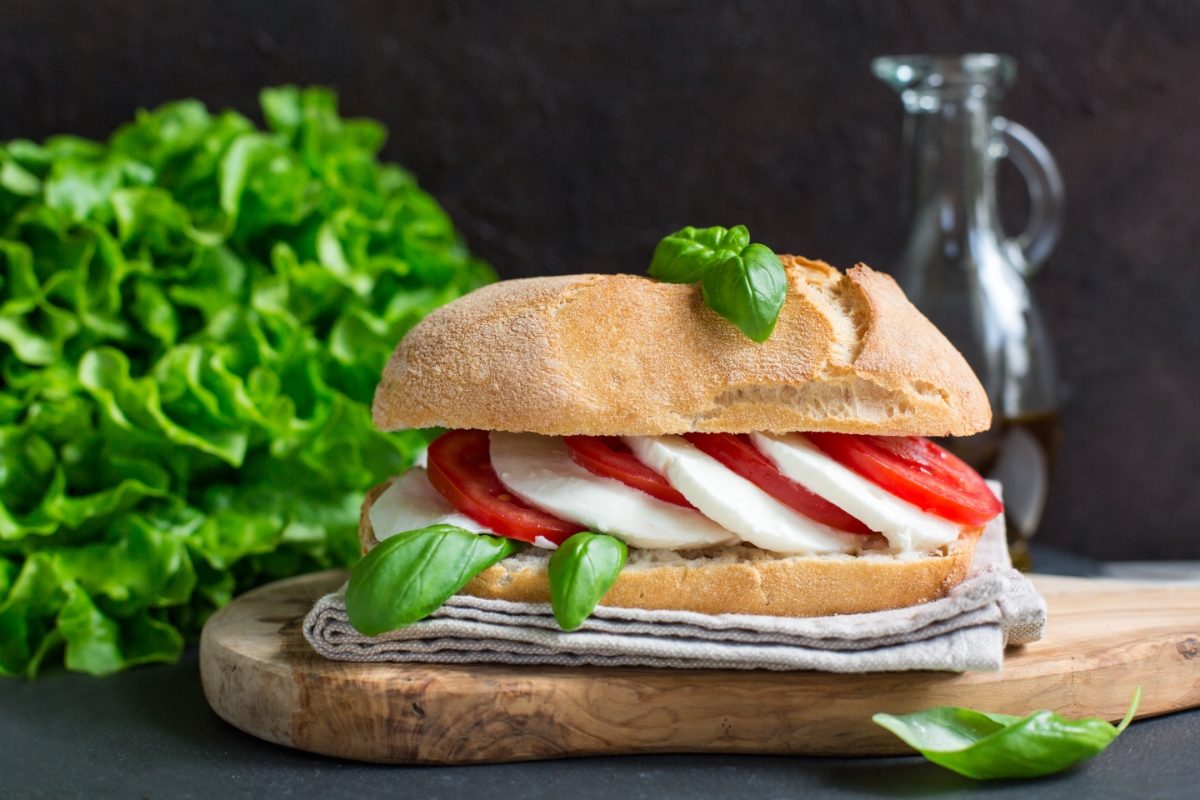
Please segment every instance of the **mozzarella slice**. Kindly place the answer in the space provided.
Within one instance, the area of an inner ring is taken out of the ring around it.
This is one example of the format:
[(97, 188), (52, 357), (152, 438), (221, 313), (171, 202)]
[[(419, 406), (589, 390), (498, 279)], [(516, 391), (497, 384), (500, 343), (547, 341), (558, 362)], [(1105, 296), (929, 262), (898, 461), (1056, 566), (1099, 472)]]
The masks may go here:
[(414, 456), (413, 462), (413, 466), (423, 469), (427, 469), (428, 465), (428, 447), (426, 446), (418, 450)]
[(522, 500), (553, 515), (617, 537), (631, 546), (650, 549), (687, 549), (737, 543), (737, 537), (697, 511), (665, 502), (615, 480), (594, 475), (574, 462), (562, 438), (523, 433), (491, 432), (490, 453), (493, 467), (503, 484)]
[(782, 435), (754, 433), (752, 439), (756, 447), (775, 463), (783, 474), (847, 512), (887, 538), (893, 550), (900, 552), (928, 552), (956, 540), (963, 530), (961, 526), (926, 512), (912, 504), (895, 496), (826, 455), (799, 433)]
[(744, 540), (765, 549), (786, 554), (811, 554), (856, 551), (863, 538), (828, 527), (802, 515), (778, 501), (749, 481), (736, 474), (679, 436), (626, 437), (626, 441), (640, 460), (661, 474), (706, 516), (735, 533)]
[(454, 509), (429, 482), (426, 471), (418, 467), (414, 467), (394, 481), (377, 499), (368, 511), (368, 518), (379, 541), (401, 532), (420, 529), (435, 524), (446, 524), (453, 525), (478, 533), (494, 533), (490, 529)]

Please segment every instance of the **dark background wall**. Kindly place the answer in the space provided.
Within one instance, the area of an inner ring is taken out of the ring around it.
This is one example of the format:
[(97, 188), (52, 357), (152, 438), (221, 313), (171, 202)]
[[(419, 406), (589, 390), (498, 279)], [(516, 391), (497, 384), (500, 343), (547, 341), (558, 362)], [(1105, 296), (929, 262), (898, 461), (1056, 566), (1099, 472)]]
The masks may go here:
[[(903, 234), (897, 215), (900, 107), (896, 97), (868, 73), (871, 56), (891, 52), (993, 50), (1015, 55), (1022, 73), (1003, 110), (1042, 136), (1065, 172), (1069, 204), (1066, 234), (1036, 285), (1059, 349), (1066, 392), (1065, 435), (1042, 539), (1103, 558), (1200, 557), (1200, 326), (1193, 317), (1200, 304), (1200, 89), (1200, 4), (1179, 2), (872, 2), (841, 0), (794, 2), (278, 2), (251, 0), (167, 2), (37, 2), (3, 3), (0, 31), (0, 139), (66, 132), (102, 136), (141, 107), (184, 95), (254, 113), (258, 87), (283, 82), (320, 82), (339, 88), (346, 112), (382, 119), (392, 132), (385, 154), (411, 168), (453, 214), (474, 249), (507, 276), (584, 271), (643, 271), (656, 238), (681, 224), (747, 224), (758, 240), (847, 267), (859, 259), (888, 270)], [(1018, 181), (1005, 174), (1006, 212), (1019, 223), (1022, 201)]]

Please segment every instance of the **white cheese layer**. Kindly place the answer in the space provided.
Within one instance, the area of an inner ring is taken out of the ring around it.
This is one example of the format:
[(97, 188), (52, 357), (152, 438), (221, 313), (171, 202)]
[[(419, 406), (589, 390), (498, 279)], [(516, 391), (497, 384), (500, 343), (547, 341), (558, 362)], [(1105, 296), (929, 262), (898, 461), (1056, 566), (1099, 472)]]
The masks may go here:
[(738, 543), (737, 537), (697, 511), (665, 502), (615, 480), (594, 475), (574, 462), (562, 438), (523, 433), (491, 432), (490, 453), (493, 467), (502, 483), (524, 501), (553, 515), (619, 538), (631, 546), (648, 549), (686, 549)]
[(679, 436), (626, 437), (625, 441), (641, 461), (662, 475), (706, 516), (735, 533), (743, 540), (767, 550), (787, 554), (810, 554), (852, 552), (862, 545), (862, 537), (836, 530), (802, 515), (776, 500), (749, 481), (733, 472)]
[(800, 434), (781, 435), (752, 433), (752, 439), (756, 447), (772, 461), (783, 474), (847, 512), (887, 538), (894, 552), (925, 552), (933, 550), (956, 540), (963, 530), (961, 526), (926, 512), (918, 507), (899, 498), (830, 458)]
[[(862, 538), (821, 525), (782, 504), (679, 437), (630, 437), (625, 439), (639, 459), (668, 479), (700, 512), (661, 501), (618, 481), (593, 475), (574, 462), (561, 438), (524, 434), (492, 433), (490, 442), (493, 465), (505, 486), (527, 502), (557, 516), (620, 538), (632, 546), (647, 549), (686, 549), (748, 542), (778, 553), (805, 554), (855, 551)], [(800, 434), (753, 434), (753, 442), (781, 472), (886, 536), (893, 554), (930, 552), (957, 539), (963, 527), (924, 511), (897, 497), (825, 455)], [(452, 507), (430, 484), (425, 470), (416, 466), (395, 480), (367, 511), (377, 539), (437, 524), (449, 524), (480, 533), (495, 533)], [(552, 549), (554, 544), (540, 537), (535, 546)]]
[(439, 524), (454, 525), (477, 533), (494, 533), (489, 529), (454, 509), (437, 491), (430, 483), (425, 469), (414, 467), (395, 480), (377, 499), (368, 511), (368, 518), (379, 542), (395, 534)]

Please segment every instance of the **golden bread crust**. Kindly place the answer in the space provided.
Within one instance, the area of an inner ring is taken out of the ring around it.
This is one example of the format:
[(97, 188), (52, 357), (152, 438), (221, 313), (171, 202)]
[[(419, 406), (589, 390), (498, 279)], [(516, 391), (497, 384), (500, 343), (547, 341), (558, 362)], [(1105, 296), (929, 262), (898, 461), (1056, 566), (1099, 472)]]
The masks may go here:
[(698, 285), (668, 284), (632, 275), (582, 275), (512, 280), (486, 286), (430, 314), (401, 340), (385, 368), (373, 405), (374, 421), (382, 429), (445, 427), (531, 432), (549, 435), (665, 435), (692, 431), (745, 432), (831, 431), (885, 435), (966, 435), (988, 428), (991, 417), (987, 396), (964, 359), (934, 326), (912, 306), (892, 279), (861, 264), (843, 274), (821, 262), (783, 255), (789, 282), (788, 296), (772, 337), (757, 345), (705, 305)]

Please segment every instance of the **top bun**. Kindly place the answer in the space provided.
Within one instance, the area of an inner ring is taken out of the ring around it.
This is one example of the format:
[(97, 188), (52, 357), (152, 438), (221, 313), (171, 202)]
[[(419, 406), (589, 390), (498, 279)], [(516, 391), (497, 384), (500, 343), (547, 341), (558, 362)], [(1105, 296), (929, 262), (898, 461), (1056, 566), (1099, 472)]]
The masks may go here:
[(705, 304), (699, 286), (664, 283), (640, 276), (591, 274), (511, 280), (485, 286), (433, 312), (403, 338), (386, 366), (372, 406), (375, 424), (383, 430), (433, 427), (482, 429), (557, 435), (663, 435), (689, 432), (822, 431), (887, 435), (966, 435), (987, 429), (992, 416), (984, 390), (960, 353), (906, 298), (893, 279), (860, 264), (844, 274), (822, 262), (781, 255), (788, 277), (788, 294), (774, 331), (766, 343), (756, 344)]

